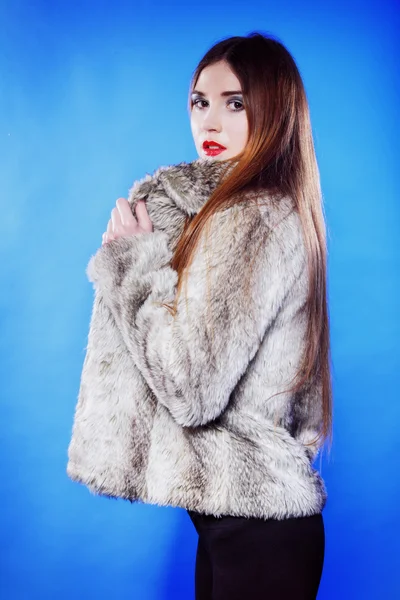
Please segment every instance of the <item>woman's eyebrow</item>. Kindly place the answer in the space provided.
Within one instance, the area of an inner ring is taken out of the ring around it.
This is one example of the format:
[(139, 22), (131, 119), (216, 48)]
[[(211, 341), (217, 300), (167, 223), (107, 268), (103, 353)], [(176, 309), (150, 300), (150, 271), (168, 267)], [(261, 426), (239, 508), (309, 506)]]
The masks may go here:
[[(243, 91), (239, 90), (235, 90), (237, 91), (225, 91), (220, 94), (223, 97), (229, 96), (237, 94), (241, 95)], [(197, 95), (205, 97), (206, 95), (206, 94), (198, 90), (193, 90), (192, 93), (192, 95), (197, 94)]]

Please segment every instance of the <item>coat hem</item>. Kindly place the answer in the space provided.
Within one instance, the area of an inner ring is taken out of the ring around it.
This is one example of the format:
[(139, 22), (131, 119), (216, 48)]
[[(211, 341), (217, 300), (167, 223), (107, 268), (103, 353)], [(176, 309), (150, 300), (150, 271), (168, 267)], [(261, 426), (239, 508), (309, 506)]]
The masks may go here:
[[(158, 496), (138, 492), (134, 493), (125, 492), (114, 487), (109, 487), (100, 485), (94, 481), (93, 474), (86, 473), (70, 462), (67, 468), (67, 473), (70, 479), (87, 487), (92, 494), (106, 497), (112, 499), (119, 499), (135, 503), (135, 502), (163, 507), (167, 507), (180, 508), (187, 511), (197, 512), (215, 517), (230, 516), (282, 520), (289, 518), (296, 518), (312, 516), (317, 514), (321, 514), (326, 504), (327, 498), (327, 494), (321, 497), (318, 502), (311, 504), (306, 508), (293, 510), (282, 510), (282, 505), (275, 509), (274, 508), (262, 510), (260, 499), (256, 497), (250, 502), (246, 499), (246, 508), (238, 511), (227, 511), (223, 509), (217, 512), (207, 509), (207, 502), (199, 503), (194, 503), (189, 500), (178, 500), (168, 497), (168, 493)], [(237, 503), (240, 504), (240, 498)]]

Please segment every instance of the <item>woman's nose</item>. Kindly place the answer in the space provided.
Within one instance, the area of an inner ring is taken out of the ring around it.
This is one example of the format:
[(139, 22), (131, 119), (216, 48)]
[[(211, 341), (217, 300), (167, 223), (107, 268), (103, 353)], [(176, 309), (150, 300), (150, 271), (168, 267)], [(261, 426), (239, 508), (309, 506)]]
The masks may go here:
[(203, 123), (203, 129), (206, 131), (212, 130), (215, 131), (220, 131), (221, 129), (221, 124), (220, 120), (215, 112), (210, 111), (204, 116)]

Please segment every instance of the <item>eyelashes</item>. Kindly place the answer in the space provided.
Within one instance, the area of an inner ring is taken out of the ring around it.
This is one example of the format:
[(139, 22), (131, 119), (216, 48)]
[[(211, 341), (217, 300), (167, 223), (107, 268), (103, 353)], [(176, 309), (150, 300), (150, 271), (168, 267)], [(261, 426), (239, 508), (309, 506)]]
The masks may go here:
[[(236, 108), (231, 111), (233, 112), (239, 112), (243, 110), (244, 110), (244, 105), (242, 101), (238, 99), (232, 99), (227, 102), (228, 106), (230, 104), (238, 104), (241, 106), (238, 108)], [(207, 101), (201, 98), (196, 98), (198, 99), (192, 99), (191, 102), (192, 107), (195, 106), (201, 110), (205, 107), (198, 106), (200, 105), (198, 104), (203, 102), (207, 103)]]

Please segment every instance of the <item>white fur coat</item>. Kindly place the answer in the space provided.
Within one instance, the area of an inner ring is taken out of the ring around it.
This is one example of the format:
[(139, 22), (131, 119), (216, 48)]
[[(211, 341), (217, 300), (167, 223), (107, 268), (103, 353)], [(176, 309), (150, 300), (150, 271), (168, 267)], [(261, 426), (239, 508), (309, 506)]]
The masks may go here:
[(161, 168), (134, 184), (128, 198), (133, 209), (139, 198), (144, 198), (155, 231), (117, 239), (99, 248), (88, 264), (87, 274), (94, 287), (94, 301), (68, 457), (67, 475), (86, 486), (94, 493), (154, 504), (176, 506), (219, 516), (224, 514), (282, 519), (322, 512), (327, 496), (324, 482), (312, 465), (319, 448), (303, 446), (314, 436), (321, 421), (321, 389), (315, 385), (301, 393), (270, 396), (288, 387), (302, 356), (306, 326), (303, 310), (307, 295), (306, 255), (299, 216), (287, 196), (277, 205), (267, 201), (262, 209), (245, 201), (213, 216), (207, 240), (204, 236), (190, 268), (187, 288), (183, 287), (175, 320), (161, 302), (173, 302), (178, 276), (169, 264), (187, 216), (199, 212), (221, 176), (221, 162), (200, 159)]

